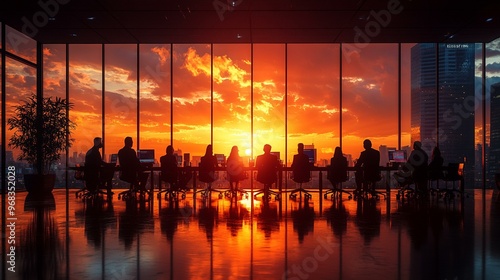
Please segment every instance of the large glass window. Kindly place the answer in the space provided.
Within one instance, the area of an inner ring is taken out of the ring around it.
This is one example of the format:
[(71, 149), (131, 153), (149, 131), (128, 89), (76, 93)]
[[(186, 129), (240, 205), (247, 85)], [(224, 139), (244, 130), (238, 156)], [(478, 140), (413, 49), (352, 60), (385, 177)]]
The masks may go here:
[[(184, 153), (190, 153), (192, 160), (192, 165), (196, 166), (199, 162), (199, 158), (205, 154), (206, 145), (211, 144), (211, 56), (210, 45), (204, 44), (197, 45), (174, 45), (173, 48), (173, 96), (174, 100), (173, 109), (173, 144), (175, 150), (180, 150)], [(214, 150), (217, 154), (220, 151)]]
[(240, 156), (246, 159), (247, 164), (251, 151), (251, 78), (250, 45), (237, 45), (233, 44), (225, 45), (218, 44), (213, 46), (213, 73), (213, 140), (214, 150), (228, 157), (233, 145), (238, 146)]
[(263, 146), (269, 143), (272, 147), (272, 152), (279, 152), (281, 161), (286, 162), (285, 147), (285, 91), (284, 87), (285, 79), (285, 46), (282, 44), (257, 44), (253, 46), (253, 105), (253, 153), (254, 157), (263, 153)]
[(5, 41), (5, 50), (10, 53), (16, 55), (29, 61), (35, 63), (37, 62), (36, 57), (36, 53), (37, 45), (36, 41), (22, 33), (8, 26), (6, 26), (5, 34), (6, 32)]
[(326, 166), (333, 155), (334, 148), (340, 145), (340, 132), (339, 123), (341, 110), (340, 105), (339, 70), (339, 45), (329, 44), (292, 44), (287, 47), (287, 151), (288, 167), (293, 159), (293, 155), (297, 153), (297, 144), (301, 142), (305, 144), (307, 149), (314, 152), (310, 154), (316, 154), (315, 165)]
[(500, 61), (500, 56), (499, 52), (500, 48), (500, 38), (490, 43), (486, 44), (486, 65), (482, 66), (485, 68), (486, 76), (486, 132), (486, 161), (487, 179), (490, 180), (489, 187), (495, 188), (495, 174), (500, 173), (500, 75), (497, 66)]
[[(36, 93), (36, 69), (9, 58), (6, 58), (6, 67), (5, 71), (6, 79), (5, 101), (6, 119), (7, 120), (15, 115), (15, 106), (21, 105), (23, 101), (26, 101), (29, 96)], [(19, 174), (32, 172), (32, 167), (27, 164), (27, 162), (17, 160), (20, 155), (20, 150), (6, 146), (6, 162), (7, 166), (12, 165), (16, 165), (16, 171), (19, 171)], [(8, 143), (9, 140), (16, 131), (16, 129), (11, 129), (7, 126), (6, 133), (6, 139)], [(21, 181), (18, 185), (22, 186)]]
[(342, 144), (344, 153), (352, 155), (355, 160), (363, 149), (363, 139), (370, 139), (373, 148), (381, 151), (381, 165), (385, 165), (388, 160), (387, 148), (398, 148), (398, 96), (399, 92), (398, 81), (398, 44), (368, 44), (361, 48), (351, 45), (345, 45), (343, 49), (342, 61), (342, 135), (343, 139)]
[(118, 45), (106, 45), (104, 54), (105, 62), (105, 92), (104, 117), (105, 133), (104, 137), (106, 149), (106, 153), (117, 153), (124, 145), (124, 138), (128, 136), (132, 137), (134, 150), (138, 146), (139, 142), (137, 138), (138, 120), (137, 114), (138, 110), (137, 97), (137, 53), (136, 49), (137, 45)]
[[(58, 98), (66, 98), (66, 45), (59, 44), (55, 45), (43, 45), (43, 94), (45, 98), (49, 97), (53, 99)], [(56, 187), (65, 187), (66, 182), (64, 181), (66, 169), (66, 153), (62, 152), (60, 155), (60, 159), (56, 166), (55, 172), (57, 180)], [(71, 138), (75, 138), (73, 134)]]
[[(69, 51), (68, 55), (69, 63), (69, 90), (70, 102), (74, 104), (72, 109), (69, 114), (71, 119), (76, 125), (73, 136), (75, 140), (73, 145), (70, 149), (70, 165), (83, 164), (85, 152), (93, 146), (93, 137), (102, 137), (102, 127), (103, 123), (102, 106), (102, 45), (80, 45), (74, 44), (69, 46)], [(105, 145), (104, 149), (108, 150)]]
[(140, 45), (140, 55), (139, 59), (140, 69), (140, 91), (139, 114), (140, 122), (139, 126), (140, 134), (140, 148), (155, 149), (155, 157), (159, 162), (159, 157), (165, 154), (166, 147), (171, 144), (171, 65), (171, 45), (159, 45)]
[[(130, 135), (134, 140), (134, 148), (154, 148), (157, 160), (171, 143), (178, 154), (190, 153), (191, 164), (196, 166), (207, 145), (213, 144), (215, 153), (227, 155), (235, 144), (246, 162), (262, 153), (263, 144), (271, 144), (285, 165), (290, 166), (299, 142), (316, 151), (316, 166), (327, 165), (335, 147), (341, 145), (351, 164), (359, 157), (364, 139), (372, 139), (373, 147), (381, 151), (381, 166), (388, 162), (388, 149), (405, 149), (410, 152), (413, 141), (421, 140), (430, 157), (433, 146), (440, 145), (446, 164), (452, 162), (466, 162), (466, 186), (482, 185), (483, 169), (488, 183), (492, 182), (500, 167), (496, 163), (498, 156), (495, 110), (500, 80), (495, 70), (499, 40), (486, 45), (484, 50), (480, 44), (400, 44), (376, 44), (358, 45), (342, 44), (188, 44), (163, 45), (155, 44), (133, 45), (69, 45), (66, 55), (66, 45), (44, 45), (43, 91), (45, 96), (64, 97), (69, 82), (69, 101), (74, 104), (69, 116), (77, 125), (73, 135), (75, 141), (70, 151), (70, 166), (84, 161), (84, 154), (92, 145), (92, 138), (105, 136), (104, 160), (123, 146), (123, 138)], [(6, 101), (7, 119), (12, 113), (12, 106), (19, 103), (27, 94), (36, 92), (36, 69), (19, 61), (36, 62), (36, 42), (9, 28), (4, 48), (19, 59), (6, 58)], [(16, 154), (7, 147), (7, 155), (12, 162)], [(69, 59), (69, 78), (66, 82), (66, 59)], [(481, 75), (484, 66), (487, 80), (483, 85)], [(486, 57), (486, 65), (482, 65), (483, 52)], [(486, 90), (485, 101), (482, 95), (483, 86)], [(13, 132), (7, 130), (7, 140)]]

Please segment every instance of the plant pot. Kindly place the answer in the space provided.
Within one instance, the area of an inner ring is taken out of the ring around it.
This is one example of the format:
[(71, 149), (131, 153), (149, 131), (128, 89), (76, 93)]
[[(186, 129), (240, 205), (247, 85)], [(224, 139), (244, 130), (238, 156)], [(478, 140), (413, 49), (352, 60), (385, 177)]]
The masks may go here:
[(25, 186), (26, 190), (30, 193), (35, 194), (44, 194), (52, 192), (55, 184), (56, 178), (56, 174), (25, 174), (24, 176)]
[(42, 210), (55, 210), (55, 200), (54, 196), (52, 192), (49, 192), (45, 193), (28, 193), (25, 199), (24, 208), (25, 211)]

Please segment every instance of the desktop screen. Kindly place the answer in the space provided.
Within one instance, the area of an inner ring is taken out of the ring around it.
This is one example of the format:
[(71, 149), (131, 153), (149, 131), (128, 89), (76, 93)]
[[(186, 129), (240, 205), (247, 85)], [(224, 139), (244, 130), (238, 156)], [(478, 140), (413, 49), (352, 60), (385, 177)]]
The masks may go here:
[(392, 162), (398, 162), (403, 163), (407, 161), (407, 155), (405, 150), (390, 150), (389, 153), (389, 161)]
[(141, 163), (154, 163), (155, 158), (154, 149), (141, 149), (137, 151), (137, 155)]
[(313, 149), (304, 149), (303, 152), (307, 155), (309, 159), (309, 163), (314, 164), (315, 164), (316, 160), (315, 154), (315, 150)]
[(118, 154), (111, 154), (110, 159), (110, 163), (117, 163), (118, 158)]
[(226, 158), (225, 158), (224, 154), (214, 154), (215, 158), (216, 157), (218, 165), (221, 166), (223, 166), (225, 163)]

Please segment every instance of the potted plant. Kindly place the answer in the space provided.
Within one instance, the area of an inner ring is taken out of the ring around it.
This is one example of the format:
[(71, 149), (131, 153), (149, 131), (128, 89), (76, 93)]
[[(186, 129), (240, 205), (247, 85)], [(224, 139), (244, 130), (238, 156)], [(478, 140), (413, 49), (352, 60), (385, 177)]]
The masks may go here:
[(65, 99), (57, 97), (55, 99), (51, 97), (39, 97), (35, 94), (31, 94), (27, 99), (15, 107), (15, 115), (6, 121), (10, 130), (15, 130), (9, 141), (9, 147), (19, 149), (20, 153), (17, 159), (26, 161), (33, 166), (35, 172), (32, 174), (25, 174), (24, 178), (25, 182), (25, 187), (28, 192), (41, 193), (51, 192), (55, 183), (55, 175), (51, 170), (51, 166), (60, 159), (61, 153), (66, 152), (66, 149), (70, 148), (74, 140), (71, 137), (71, 132), (77, 125), (67, 117), (67, 112), (73, 106)]

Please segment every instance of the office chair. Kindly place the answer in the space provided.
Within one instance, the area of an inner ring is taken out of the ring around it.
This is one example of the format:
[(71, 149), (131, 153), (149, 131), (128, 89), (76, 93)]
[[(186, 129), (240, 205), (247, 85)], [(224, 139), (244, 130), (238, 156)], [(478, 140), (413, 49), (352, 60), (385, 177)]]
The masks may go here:
[(444, 180), (444, 176), (443, 167), (439, 166), (440, 167), (436, 167), (436, 169), (428, 169), (428, 190), (431, 195), (434, 196), (440, 197), (442, 193), (441, 192), (439, 186), (439, 182), (440, 180)]
[(202, 189), (196, 191), (195, 194), (200, 193), (203, 199), (211, 197), (212, 192), (218, 193), (218, 198), (223, 198), (223, 195), (224, 191), (219, 190), (212, 188), (212, 183), (217, 179), (215, 171), (208, 169), (207, 169), (202, 165), (204, 164), (200, 164), (200, 166), (198, 174), (198, 180), (206, 184), (206, 187)]
[(264, 188), (256, 191), (254, 194), (254, 199), (257, 199), (258, 195), (261, 195), (262, 193), (262, 200), (265, 201), (269, 201), (273, 195), (276, 201), (278, 201), (281, 199), (281, 196), (279, 192), (277, 191), (273, 191), (271, 188), (272, 184), (264, 184)]
[(240, 181), (244, 180), (248, 178), (248, 174), (244, 171), (239, 174), (233, 175), (229, 174), (229, 172), (226, 172), (226, 178), (230, 183), (230, 187), (232, 183), (235, 187), (224, 192), (224, 196), (228, 198), (237, 197), (239, 193), (240, 197), (246, 196), (244, 197), (248, 198), (248, 192), (240, 188), (239, 189)]
[[(440, 193), (442, 197), (447, 198), (452, 198), (457, 197), (463, 195), (468, 195), (463, 192), (463, 184), (464, 179), (463, 175), (464, 163), (449, 163), (447, 167), (444, 172), (443, 181), (445, 181), (445, 189), (440, 189)], [(460, 184), (459, 189), (455, 189), (455, 182), (459, 180)], [(452, 182), (452, 187), (450, 190), (448, 187), (448, 182)]]
[(273, 195), (275, 199), (278, 202), (281, 198), (281, 193), (277, 191), (273, 191), (271, 188), (272, 184), (273, 184), (277, 183), (277, 179), (272, 181), (273, 182), (266, 180), (270, 178), (261, 178), (257, 172), (256, 176), (256, 180), (260, 183), (263, 184), (263, 189), (261, 189), (257, 190), (254, 194), (254, 199), (257, 199), (258, 195), (262, 195), (262, 200), (264, 201), (268, 201), (270, 200)]
[[(377, 176), (373, 178), (367, 179), (366, 179), (364, 175), (365, 174), (361, 175), (361, 181), (362, 189), (361, 193), (355, 193), (355, 195), (360, 196), (364, 198), (369, 198), (369, 197), (377, 199), (381, 199), (380, 198), (381, 195), (385, 200), (387, 195), (383, 192), (379, 191), (376, 190), (376, 183), (382, 179), (379, 168), (376, 172), (377, 172)], [(363, 171), (359, 170), (355, 172), (359, 172), (363, 173)]]
[[(333, 188), (326, 191), (323, 198), (327, 199), (328, 195), (331, 195), (331, 199), (337, 198), (341, 198), (342, 193), (348, 194), (348, 199), (351, 199), (353, 196), (351, 192), (342, 189), (342, 183), (348, 181), (348, 176), (347, 163), (345, 166), (341, 166), (335, 167), (331, 165), (327, 165), (327, 178), (330, 182)], [(340, 188), (338, 187), (340, 184)]]
[(77, 168), (74, 177), (75, 179), (83, 182), (83, 187), (75, 193), (76, 198), (81, 198), (82, 200), (93, 199), (104, 195), (108, 195), (107, 193), (102, 191), (101, 189), (102, 185), (102, 181), (100, 179), (97, 183), (95, 189), (89, 189), (87, 185), (88, 178), (85, 178), (85, 171), (80, 169), (81, 168), (79, 164), (76, 165)]
[(294, 182), (299, 184), (299, 187), (290, 191), (289, 197), (292, 199), (296, 199), (298, 193), (300, 198), (302, 197), (302, 192), (304, 195), (304, 199), (308, 199), (312, 198), (312, 196), (309, 191), (308, 191), (302, 187), (302, 183), (306, 183), (311, 181), (311, 176), (310, 172), (312, 172), (308, 169), (302, 169), (298, 170), (292, 170), (291, 177), (291, 178)]
[(400, 175), (399, 173), (395, 173), (393, 176), (398, 186), (398, 190), (396, 195), (396, 199), (398, 200), (402, 198), (409, 198), (413, 197), (416, 193), (416, 187), (415, 183), (411, 174), (405, 174), (408, 176)]
[[(159, 176), (159, 180), (158, 185), (160, 190), (157, 194), (157, 198), (160, 199), (163, 192), (165, 194), (164, 197), (167, 200), (173, 200), (177, 201), (180, 194), (182, 199), (186, 199), (186, 195), (187, 189), (180, 185), (181, 179), (180, 181), (177, 174), (165, 173), (161, 171)], [(162, 182), (166, 183), (165, 189), (161, 190)]]
[(138, 172), (137, 176), (132, 176), (121, 171), (120, 172), (119, 179), (129, 184), (129, 189), (121, 192), (118, 195), (118, 199), (126, 200), (129, 199), (136, 199), (138, 194), (141, 200), (144, 200), (148, 194), (148, 200), (152, 199), (151, 198), (151, 193), (145, 189), (146, 184), (149, 174), (145, 172)]

